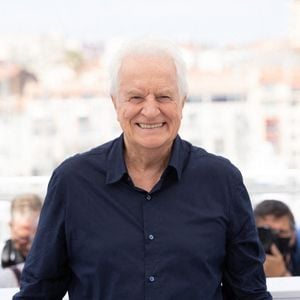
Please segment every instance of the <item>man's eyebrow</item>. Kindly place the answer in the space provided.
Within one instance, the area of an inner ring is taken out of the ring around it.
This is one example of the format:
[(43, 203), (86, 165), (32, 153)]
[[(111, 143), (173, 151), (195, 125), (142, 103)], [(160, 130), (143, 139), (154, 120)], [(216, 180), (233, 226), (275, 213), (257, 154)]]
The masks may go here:
[(133, 90), (127, 91), (126, 94), (127, 95), (129, 96), (139, 94), (140, 94), (144, 93), (140, 90), (135, 89)]
[(157, 94), (172, 94), (173, 92), (171, 89), (167, 88), (163, 89), (161, 89), (157, 91)]

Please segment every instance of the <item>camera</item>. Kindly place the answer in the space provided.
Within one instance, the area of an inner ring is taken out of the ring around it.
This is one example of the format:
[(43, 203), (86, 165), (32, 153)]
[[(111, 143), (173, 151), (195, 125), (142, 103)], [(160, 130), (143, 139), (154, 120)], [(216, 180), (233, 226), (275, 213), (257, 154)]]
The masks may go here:
[(266, 254), (271, 254), (271, 246), (273, 243), (277, 244), (276, 241), (276, 235), (273, 231), (273, 230), (268, 227), (257, 227), (258, 233), (258, 235), (264, 250)]
[(274, 243), (284, 257), (286, 255), (291, 252), (291, 248), (290, 243), (291, 237), (280, 237), (279, 233), (280, 232), (269, 227), (265, 226), (266, 227), (257, 227), (258, 233), (259, 238), (266, 254), (272, 254), (271, 251), (271, 245)]

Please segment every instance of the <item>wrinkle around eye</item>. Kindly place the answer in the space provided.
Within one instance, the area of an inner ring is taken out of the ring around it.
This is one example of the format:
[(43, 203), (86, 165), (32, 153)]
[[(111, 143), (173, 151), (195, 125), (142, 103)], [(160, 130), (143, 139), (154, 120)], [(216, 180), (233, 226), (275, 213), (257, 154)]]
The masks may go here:
[(144, 98), (140, 96), (133, 96), (129, 98), (129, 101), (134, 102), (140, 102), (144, 100)]
[(170, 96), (166, 96), (162, 95), (164, 96), (159, 96), (156, 98), (160, 101), (172, 101), (172, 98)]

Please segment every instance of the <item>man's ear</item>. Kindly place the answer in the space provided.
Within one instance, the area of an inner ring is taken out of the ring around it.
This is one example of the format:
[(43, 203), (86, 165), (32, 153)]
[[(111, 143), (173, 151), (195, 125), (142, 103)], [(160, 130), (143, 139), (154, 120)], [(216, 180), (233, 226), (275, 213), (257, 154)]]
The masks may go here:
[(112, 95), (111, 94), (111, 99), (113, 103), (115, 110), (116, 108), (116, 97)]
[(186, 101), (187, 100), (187, 96), (184, 96), (182, 100), (181, 99), (182, 103), (181, 101), (181, 107), (183, 108)]
[(9, 223), (8, 224), (11, 235), (12, 237), (14, 234), (14, 226), (13, 221), (9, 221)]
[(291, 238), (290, 243), (291, 246), (294, 246), (296, 242), (296, 234), (297, 236), (296, 232), (295, 230)]
[(183, 100), (182, 101), (182, 109), (184, 107), (185, 103), (187, 100), (187, 96), (184, 96)]
[(117, 102), (117, 100), (115, 96), (111, 95), (111, 99), (114, 106), (115, 111), (117, 116), (117, 120), (119, 121), (119, 115), (116, 102)]

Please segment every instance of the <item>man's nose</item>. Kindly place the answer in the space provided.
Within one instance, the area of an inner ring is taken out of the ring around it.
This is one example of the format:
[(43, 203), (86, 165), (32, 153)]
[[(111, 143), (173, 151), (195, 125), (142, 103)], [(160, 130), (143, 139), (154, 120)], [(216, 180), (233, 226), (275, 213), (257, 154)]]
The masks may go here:
[(153, 118), (160, 114), (159, 104), (153, 96), (150, 96), (146, 98), (146, 101), (144, 101), (143, 106), (141, 113), (147, 117), (148, 118)]

